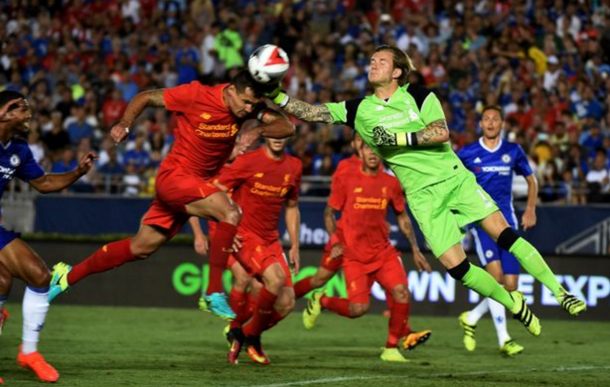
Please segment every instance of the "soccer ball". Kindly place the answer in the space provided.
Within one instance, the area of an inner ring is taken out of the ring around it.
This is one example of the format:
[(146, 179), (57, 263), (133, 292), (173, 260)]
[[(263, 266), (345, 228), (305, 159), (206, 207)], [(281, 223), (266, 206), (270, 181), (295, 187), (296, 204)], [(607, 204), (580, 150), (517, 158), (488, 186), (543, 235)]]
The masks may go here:
[(289, 69), (289, 60), (285, 51), (276, 45), (268, 44), (260, 47), (253, 52), (249, 58), (248, 63), (248, 69), (253, 78), (259, 83), (264, 84), (268, 84), (279, 83)]

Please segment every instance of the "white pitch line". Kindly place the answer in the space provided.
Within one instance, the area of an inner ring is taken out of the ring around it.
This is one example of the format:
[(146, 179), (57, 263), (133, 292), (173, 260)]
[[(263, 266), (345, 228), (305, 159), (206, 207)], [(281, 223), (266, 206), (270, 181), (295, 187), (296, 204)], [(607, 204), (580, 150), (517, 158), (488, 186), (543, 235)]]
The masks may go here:
[[(520, 370), (510, 369), (490, 371), (456, 372), (449, 372), (433, 374), (426, 374), (424, 378), (434, 378), (448, 376), (463, 376), (486, 375), (508, 373), (517, 372), (521, 373), (544, 372), (561, 372), (578, 371), (601, 370), (610, 369), (610, 366), (580, 366), (566, 367), (562, 366), (557, 368), (543, 369), (535, 368), (527, 370)], [(278, 387), (301, 386), (320, 384), (325, 384), (346, 381), (370, 380), (381, 379), (397, 379), (420, 378), (416, 375), (406, 375), (402, 376), (361, 376), (328, 378), (279, 383), (268, 384), (264, 385), (253, 385), (248, 387)]]

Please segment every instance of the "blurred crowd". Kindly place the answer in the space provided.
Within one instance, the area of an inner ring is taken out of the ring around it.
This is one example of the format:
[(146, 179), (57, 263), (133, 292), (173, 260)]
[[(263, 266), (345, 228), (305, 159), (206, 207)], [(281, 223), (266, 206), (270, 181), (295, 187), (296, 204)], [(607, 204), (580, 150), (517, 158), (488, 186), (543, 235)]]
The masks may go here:
[[(503, 0), (455, 1), (445, 0), (109, 0), (0, 0), (0, 87), (26, 93), (36, 114), (28, 140), (37, 159), (52, 173), (73, 169), (80, 154), (94, 148), (101, 156), (94, 171), (80, 180), (73, 190), (137, 195), (153, 193), (155, 169), (171, 147), (174, 121), (162, 108), (144, 112), (126, 146), (117, 147), (107, 138), (108, 131), (121, 116), (129, 100), (141, 90), (174, 86), (196, 80), (210, 84), (226, 81), (259, 45), (270, 43), (279, 45), (290, 55), (291, 67), (282, 84), (288, 93), (311, 103), (343, 100), (363, 96), (369, 92), (366, 79), (368, 59), (378, 44), (393, 44), (408, 52), (418, 69), (409, 80), (432, 88), (443, 102), (455, 150), (479, 138), (478, 117), (485, 104), (500, 104), (505, 114), (507, 139), (522, 144), (538, 177), (541, 201), (577, 203), (610, 201), (609, 155), (610, 149), (610, 0)], [(350, 155), (351, 130), (341, 126), (298, 123), (298, 133), (291, 141), (290, 152), (303, 161), (304, 175), (331, 176), (339, 161)]]

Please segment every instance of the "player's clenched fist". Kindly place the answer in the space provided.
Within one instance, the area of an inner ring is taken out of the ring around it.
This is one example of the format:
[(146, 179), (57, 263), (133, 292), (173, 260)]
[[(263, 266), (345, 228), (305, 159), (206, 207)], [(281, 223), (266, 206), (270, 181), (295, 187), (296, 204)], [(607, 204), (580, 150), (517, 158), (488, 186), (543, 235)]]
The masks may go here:
[(113, 140), (117, 145), (126, 138), (129, 133), (129, 125), (122, 121), (120, 121), (120, 122), (113, 126), (111, 130), (110, 135)]

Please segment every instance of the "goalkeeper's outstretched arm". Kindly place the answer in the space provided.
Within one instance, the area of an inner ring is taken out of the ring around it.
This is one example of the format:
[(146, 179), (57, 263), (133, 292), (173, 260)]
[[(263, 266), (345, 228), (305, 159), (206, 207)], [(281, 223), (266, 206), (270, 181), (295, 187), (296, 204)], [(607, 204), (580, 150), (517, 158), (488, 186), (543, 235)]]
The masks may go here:
[(323, 104), (317, 105), (313, 105), (296, 99), (279, 90), (279, 85), (278, 88), (267, 95), (270, 99), (287, 113), (303, 121), (308, 122), (333, 123), (334, 121), (330, 112), (327, 106)]

